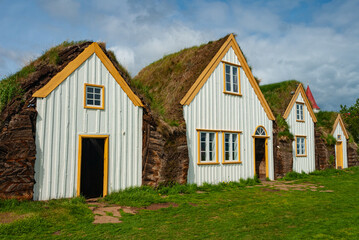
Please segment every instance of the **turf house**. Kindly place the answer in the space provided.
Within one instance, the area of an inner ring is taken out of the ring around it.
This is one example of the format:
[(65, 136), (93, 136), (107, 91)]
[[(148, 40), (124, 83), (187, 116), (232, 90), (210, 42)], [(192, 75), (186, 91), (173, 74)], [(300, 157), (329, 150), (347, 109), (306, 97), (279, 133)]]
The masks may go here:
[(346, 129), (340, 114), (339, 113), (333, 126), (333, 128), (331, 135), (336, 139), (335, 154), (335, 160), (336, 158), (335, 164), (337, 169), (347, 168), (348, 167), (347, 148), (347, 141), (349, 138), (349, 136)]
[(119, 65), (112, 52), (106, 50), (103, 44), (89, 42), (69, 43), (65, 42), (49, 51), (16, 74), (3, 81), (9, 84), (13, 81), (15, 86), (20, 89), (19, 93), (5, 104), (1, 113), (0, 151), (1, 155), (0, 194), (2, 198), (14, 197), (41, 200), (74, 197), (81, 194), (87, 197), (98, 197), (128, 187), (141, 185), (142, 173), (142, 125), (143, 103), (128, 86), (129, 74)]
[[(334, 112), (321, 111), (313, 114), (308, 110), (303, 112), (304, 123), (302, 119), (297, 120), (298, 115), (288, 121), (290, 108), (296, 108), (296, 103), (293, 99), (298, 99), (298, 95), (304, 96), (304, 100), (306, 95), (303, 90), (303, 86), (299, 81), (291, 80), (272, 84), (262, 85), (261, 89), (276, 117), (273, 133), (274, 137), (274, 145), (275, 177), (281, 177), (291, 171), (299, 171), (294, 169), (294, 163), (295, 157), (299, 161), (301, 157), (296, 156), (297, 147), (296, 144), (296, 136), (301, 135), (306, 129), (301, 130), (301, 124), (305, 123), (305, 119), (311, 119), (313, 115), (317, 120), (314, 124), (314, 138), (315, 154), (314, 160), (311, 160), (311, 166), (318, 170), (327, 168), (336, 167), (336, 144), (341, 143), (336, 138), (334, 134), (337, 124), (341, 129), (345, 129), (344, 122), (338, 120), (338, 113)], [(359, 164), (357, 150), (357, 144), (353, 141), (348, 141), (346, 137), (351, 135), (345, 130), (341, 133), (343, 148), (343, 165), (345, 161), (345, 151), (347, 155), (348, 166), (354, 166)], [(305, 110), (311, 104), (316, 104), (311, 91), (312, 102), (308, 96), (309, 103), (305, 101), (298, 103), (304, 105), (298, 107), (300, 117), (301, 113), (301, 109)], [(292, 101), (293, 106), (289, 107)], [(303, 146), (308, 150), (308, 146)], [(318, 106), (315, 107), (319, 110)]]
[(302, 172), (311, 172), (315, 170), (315, 134), (314, 130), (317, 120), (310, 103), (307, 97), (302, 84), (298, 81), (292, 80), (293, 81), (288, 81), (261, 86), (261, 88), (264, 94), (276, 116), (275, 136), (276, 146), (274, 150), (275, 154), (276, 177), (282, 176), (286, 173), (291, 171)]
[[(171, 180), (162, 176), (171, 169), (172, 181), (202, 184), (206, 183), (216, 183), (224, 181), (237, 181), (241, 178), (252, 178), (256, 174), (263, 178), (274, 179), (273, 148), (273, 140), (272, 129), (274, 117), (235, 39), (234, 35), (230, 34), (221, 39), (196, 47), (189, 48), (173, 54), (168, 55), (146, 67), (134, 78), (134, 84), (150, 104), (153, 114), (161, 126), (151, 127), (155, 133), (149, 133), (152, 137), (161, 136), (162, 146), (172, 146), (172, 150), (164, 153), (175, 157), (171, 159), (163, 160), (158, 159), (160, 154), (155, 151), (149, 151), (144, 164), (149, 164), (151, 168), (155, 165), (160, 169), (157, 178), (147, 179), (147, 181), (158, 182)], [(181, 158), (177, 158), (176, 152), (182, 154)], [(148, 171), (145, 166), (144, 172)]]

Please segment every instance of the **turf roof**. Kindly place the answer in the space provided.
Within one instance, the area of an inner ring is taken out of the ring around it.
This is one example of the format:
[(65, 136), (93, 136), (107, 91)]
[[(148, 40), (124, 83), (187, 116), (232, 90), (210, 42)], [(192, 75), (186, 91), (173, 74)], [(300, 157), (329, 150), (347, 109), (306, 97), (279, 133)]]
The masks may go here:
[(228, 35), (218, 40), (199, 46), (191, 47), (166, 56), (142, 69), (133, 80), (134, 86), (145, 98), (146, 102), (150, 104), (152, 110), (156, 113), (161, 116), (167, 121), (176, 125), (183, 122), (183, 110), (180, 102), (199, 76), (222, 46), (230, 35)]
[[(23, 105), (28, 103), (32, 98), (33, 93), (45, 85), (59, 72), (63, 69), (82, 52), (87, 47), (93, 42), (91, 41), (84, 41), (70, 42), (66, 41), (44, 52), (42, 56), (31, 62), (16, 73), (12, 75), (0, 80), (0, 121), (1, 125), (10, 119), (11, 116), (17, 113)], [(98, 44), (128, 84), (130, 82), (131, 76), (124, 67), (119, 64), (113, 52), (106, 50), (105, 43), (100, 43)]]
[(275, 116), (279, 115), (283, 116), (283, 115), (291, 100), (300, 82), (296, 80), (287, 80), (289, 81), (284, 81), (282, 82), (264, 85), (261, 85), (260, 88), (271, 109), (275, 115)]

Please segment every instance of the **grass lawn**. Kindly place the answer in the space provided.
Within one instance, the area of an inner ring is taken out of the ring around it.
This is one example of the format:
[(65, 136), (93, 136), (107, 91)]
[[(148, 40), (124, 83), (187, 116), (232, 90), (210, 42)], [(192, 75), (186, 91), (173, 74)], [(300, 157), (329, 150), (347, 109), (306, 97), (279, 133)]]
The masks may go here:
[(93, 224), (94, 215), (83, 198), (56, 200), (45, 202), (20, 202), (13, 200), (0, 201), (0, 222), (5, 222), (4, 218), (11, 219), (18, 219), (9, 223), (0, 223), (0, 238), (21, 238), (25, 239), (36, 238), (40, 239), (55, 238), (98, 239), (194, 239), (298, 239), (359, 239), (359, 167), (354, 167), (346, 170), (326, 170), (309, 175), (297, 174), (288, 175), (287, 180), (295, 181), (282, 183), (289, 185), (298, 184), (315, 184), (319, 188), (312, 190), (308, 189), (304, 191), (294, 190), (273, 190), (271, 187), (260, 185), (246, 187), (245, 185), (253, 185), (254, 181), (235, 183), (225, 183), (217, 185), (206, 185), (200, 188), (194, 185), (169, 187), (156, 190), (145, 187), (127, 190), (123, 192), (112, 194), (104, 199), (105, 203), (140, 207), (161, 202), (170, 202), (177, 203), (178, 207), (165, 208), (154, 211), (142, 209), (137, 214), (133, 214), (121, 212), (121, 223), (111, 224)]

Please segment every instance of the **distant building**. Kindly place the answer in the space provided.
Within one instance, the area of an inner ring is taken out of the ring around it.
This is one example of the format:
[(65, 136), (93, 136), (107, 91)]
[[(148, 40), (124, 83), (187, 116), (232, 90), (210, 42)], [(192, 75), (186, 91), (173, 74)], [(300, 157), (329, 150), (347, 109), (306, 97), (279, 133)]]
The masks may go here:
[(320, 112), (320, 109), (317, 104), (310, 89), (309, 85), (308, 85), (306, 90), (306, 94), (312, 106), (314, 113), (316, 113)]

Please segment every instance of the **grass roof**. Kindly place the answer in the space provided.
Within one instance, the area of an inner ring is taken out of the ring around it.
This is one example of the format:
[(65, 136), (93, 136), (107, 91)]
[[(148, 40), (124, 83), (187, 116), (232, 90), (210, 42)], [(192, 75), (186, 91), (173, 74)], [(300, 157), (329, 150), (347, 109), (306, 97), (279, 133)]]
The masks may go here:
[(228, 35), (218, 40), (199, 46), (191, 47), (166, 56), (142, 69), (133, 80), (133, 84), (137, 91), (144, 95), (146, 101), (154, 112), (162, 117), (167, 122), (173, 125), (179, 124), (183, 122), (183, 111), (180, 102), (181, 100), (224, 43), (230, 35)]
[[(4, 109), (7, 104), (17, 97), (21, 97), (26, 92), (37, 85), (35, 80), (35, 84), (32, 82), (34, 81), (33, 76), (36, 76), (44, 72), (48, 72), (49, 76), (52, 77), (62, 70), (68, 63), (74, 59), (88, 46), (93, 42), (91, 41), (72, 41), (70, 42), (66, 41), (44, 52), (38, 59), (34, 60), (17, 72), (0, 80), (0, 112)], [(118, 62), (113, 52), (105, 49), (105, 43), (100, 43), (99, 45), (112, 62), (124, 79), (128, 82), (130, 82), (131, 77), (127, 70)]]
[[(0, 131), (3, 125), (3, 124), (9, 121), (13, 115), (19, 113), (24, 105), (28, 106), (29, 102), (33, 103), (32, 98), (33, 93), (42, 87), (54, 77), (59, 72), (64, 68), (82, 52), (87, 47), (93, 42), (91, 41), (84, 41), (70, 42), (66, 41), (44, 52), (39, 58), (34, 60), (17, 72), (0, 80)], [(131, 80), (131, 76), (124, 67), (119, 64), (113, 52), (106, 50), (105, 43), (99, 43), (99, 45), (128, 84)]]
[(296, 80), (290, 80), (286, 81), (265, 85), (261, 85), (260, 88), (272, 111), (273, 111), (274, 115), (283, 115), (293, 96), (300, 82)]

